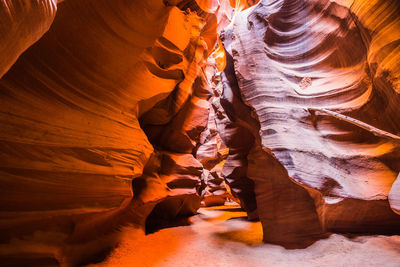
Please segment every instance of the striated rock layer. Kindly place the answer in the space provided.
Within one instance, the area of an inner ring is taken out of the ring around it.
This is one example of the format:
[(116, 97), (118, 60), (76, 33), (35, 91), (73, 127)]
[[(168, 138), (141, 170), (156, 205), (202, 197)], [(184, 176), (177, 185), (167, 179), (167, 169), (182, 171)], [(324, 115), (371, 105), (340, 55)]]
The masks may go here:
[(250, 220), (261, 219), (265, 241), (292, 247), (306, 246), (329, 231), (364, 233), (400, 233), (400, 118), (399, 113), (400, 95), (400, 8), (397, 1), (297, 0), (231, 1), (191, 0), (109, 1), (105, 0), (27, 1), (0, 0), (0, 201), (0, 259), (12, 265), (30, 264), (74, 266), (91, 262), (117, 244), (123, 227), (133, 225), (138, 236), (168, 226), (187, 223), (186, 217), (196, 212), (202, 199), (205, 205), (223, 204), (229, 198), (238, 200)]
[(0, 78), (6, 73), (22, 52), (42, 37), (42, 36), (49, 28), (53, 21), (57, 8), (57, 0), (25, 0), (21, 1), (3, 0), (0, 3), (0, 53), (1, 57), (0, 68)]
[[(66, 266), (86, 263), (97, 253), (105, 251), (117, 243), (119, 228), (132, 223), (141, 232), (155, 221), (171, 220), (194, 213), (199, 207), (204, 183), (202, 179), (203, 166), (195, 157), (201, 134), (208, 124), (210, 89), (203, 86), (205, 63), (217, 41), (217, 22), (224, 20), (224, 16), (217, 16), (214, 11), (201, 10), (196, 1), (137, 1), (77, 0), (59, 1), (54, 23), (50, 26), (56, 12), (56, 1), (0, 1), (1, 23), (0, 52), (4, 59), (0, 66), (0, 74), (4, 74), (0, 81), (0, 259), (18, 266), (28, 259), (32, 264), (43, 265), (57, 262)], [(23, 51), (40, 38), (44, 34), (42, 38), (20, 56)], [(8, 68), (19, 58), (7, 73)]]
[[(253, 181), (258, 216), (263, 223), (264, 241), (293, 246), (307, 244), (327, 231), (374, 233), (399, 233), (400, 219), (398, 215), (398, 187), (395, 181), (400, 169), (400, 118), (398, 110), (400, 99), (398, 83), (400, 31), (399, 4), (395, 1), (314, 1), (284, 0), (278, 1), (265, 1), (236, 15), (221, 37), (227, 52), (227, 66), (222, 77), (223, 90), (215, 106), (221, 114), (220, 127), (225, 127), (226, 141), (248, 144), (237, 162), (227, 160), (226, 168), (232, 164), (236, 169), (246, 167), (240, 175)], [(239, 145), (226, 143), (231, 150)], [(244, 202), (255, 205), (251, 199)], [(232, 180), (240, 181), (237, 174)], [(241, 190), (252, 188), (248, 185)]]

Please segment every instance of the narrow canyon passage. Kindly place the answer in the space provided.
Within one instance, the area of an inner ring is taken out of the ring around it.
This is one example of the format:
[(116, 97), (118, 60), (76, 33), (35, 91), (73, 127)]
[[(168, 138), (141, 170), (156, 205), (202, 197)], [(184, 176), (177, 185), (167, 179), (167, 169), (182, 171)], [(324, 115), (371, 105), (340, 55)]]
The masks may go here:
[(120, 243), (102, 263), (88, 265), (88, 267), (128, 266), (141, 266), (145, 267), (156, 266), (164, 267), (175, 266), (211, 266), (254, 267), (277, 266), (390, 266), (399, 266), (400, 260), (400, 236), (346, 236), (333, 234), (326, 239), (321, 240), (305, 249), (288, 250), (280, 246), (275, 245), (263, 244), (261, 235), (262, 229), (261, 222), (248, 222), (246, 213), (236, 204), (212, 207), (199, 209), (198, 214), (190, 218), (190, 225), (164, 229), (149, 235), (136, 236), (134, 228), (126, 227), (123, 231), (123, 237)]
[(250, 266), (400, 266), (400, 1), (393, 0), (0, 0), (0, 266)]

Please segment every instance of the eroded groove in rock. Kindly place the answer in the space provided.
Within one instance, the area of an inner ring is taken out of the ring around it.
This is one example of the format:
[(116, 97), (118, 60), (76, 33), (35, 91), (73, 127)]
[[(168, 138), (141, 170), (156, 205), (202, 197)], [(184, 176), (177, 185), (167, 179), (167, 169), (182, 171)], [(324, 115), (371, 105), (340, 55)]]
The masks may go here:
[[(400, 100), (396, 83), (398, 74), (397, 67), (389, 58), (398, 56), (397, 50), (399, 37), (399, 19), (395, 12), (399, 9), (395, 1), (369, 3), (357, 1), (349, 7), (334, 1), (288, 1), (263, 1), (253, 8), (238, 13), (232, 26), (232, 34), (228, 41), (242, 98), (245, 103), (253, 108), (260, 123), (259, 135), (263, 151), (271, 152), (287, 171), (298, 187), (313, 188), (317, 190), (308, 194), (314, 198), (315, 206), (311, 205), (305, 211), (288, 210), (288, 216), (297, 216), (299, 220), (305, 214), (316, 210), (321, 224), (329, 230), (365, 232), (396, 232), (400, 224), (400, 218), (389, 209), (388, 196), (399, 170), (399, 147), (396, 141), (375, 136), (357, 126), (329, 115), (320, 114), (316, 117), (307, 112), (308, 107), (316, 110), (327, 109), (342, 114), (395, 136), (399, 134), (399, 117), (394, 115)], [(265, 195), (273, 194), (274, 189), (255, 186)], [(390, 9), (382, 13), (375, 12), (372, 7), (381, 5)], [(262, 219), (265, 234), (268, 226), (267, 221)], [(291, 205), (289, 201), (280, 205), (281, 209)], [(352, 212), (356, 215), (352, 219), (345, 217)], [(265, 240), (280, 242), (265, 235)], [(261, 200), (257, 199), (259, 213)], [(310, 236), (314, 233), (311, 222)], [(281, 242), (287, 242), (283, 234)], [(264, 178), (269, 177), (265, 169)], [(379, 21), (374, 23), (370, 16)], [(273, 214), (280, 214), (279, 208)], [(276, 185), (284, 181), (274, 181)], [(304, 197), (297, 197), (297, 202)], [(379, 214), (374, 218), (372, 213)]]
[[(223, 168), (222, 173), (234, 196), (239, 199), (243, 208), (247, 211), (249, 219), (258, 219), (257, 206), (254, 193), (254, 182), (247, 177), (247, 167), (248, 169), (247, 155), (256, 141), (257, 135), (256, 130), (258, 126), (258, 122), (251, 115), (251, 110), (242, 102), (239, 89), (236, 78), (231, 54), (227, 51), (226, 56), (226, 66), (220, 77), (216, 76), (215, 79), (221, 79), (214, 90), (215, 96), (212, 103), (216, 114), (215, 119), (219, 134), (226, 145), (229, 149), (229, 153)], [(231, 32), (226, 30), (221, 36), (226, 49), (230, 50), (230, 44)]]
[[(257, 202), (257, 212), (263, 225), (263, 238), (266, 242), (279, 244), (289, 248), (307, 247), (319, 238), (321, 238), (324, 232), (324, 228), (318, 216), (315, 203), (307, 189), (293, 182), (288, 176), (287, 171), (279, 161), (272, 155), (262, 149), (260, 145), (255, 145), (248, 155), (248, 169), (247, 173), (248, 177), (254, 181), (255, 194)], [(320, 197), (316, 193), (315, 196), (318, 202)]]
[(400, 160), (400, 119), (398, 112), (400, 101), (400, 8), (397, 0), (283, 0), (269, 1), (163, 0), (141, 1), (109, 0), (24, 1), (0, 0), (0, 145), (0, 256), (15, 266), (28, 261), (33, 265), (58, 263), (64, 266), (84, 265), (104, 255), (121, 239), (121, 229), (129, 225), (133, 237), (165, 227), (187, 223), (186, 216), (195, 213), (203, 199), (206, 206), (222, 204), (229, 198), (238, 198), (249, 219), (261, 219), (265, 241), (291, 247), (307, 246), (328, 231), (342, 232), (399, 234), (400, 188), (399, 184)]
[(57, 0), (45, 0), (23, 1), (2, 0), (0, 3), (0, 54), (2, 58), (0, 64), (0, 78), (4, 75), (15, 62), (21, 53), (38, 40), (49, 28), (55, 16), (57, 8)]
[[(99, 251), (118, 243), (120, 228), (128, 224), (136, 225), (138, 234), (143, 233), (147, 217), (155, 206), (175, 208), (181, 214), (194, 213), (200, 202), (202, 166), (192, 154), (207, 123), (209, 106), (207, 89), (193, 87), (217, 39), (215, 15), (195, 10), (181, 10), (173, 5), (166, 5), (161, 1), (86, 1), (68, 0), (59, 4), (56, 18), (49, 31), (35, 44), (24, 53), (0, 81), (1, 97), (0, 101), (1, 223), (1, 241), (6, 248), (0, 252), (10, 258), (56, 258), (62, 264), (75, 265), (84, 263)], [(43, 12), (32, 15), (38, 24), (42, 31), (35, 31), (29, 40), (17, 39), (23, 43), (18, 49), (19, 53), (38, 38), (51, 21), (55, 8), (54, 3), (45, 22), (40, 21)], [(160, 138), (165, 146), (152, 145), (138, 121), (139, 116), (144, 129), (146, 124), (157, 124), (165, 130)], [(32, 254), (29, 248), (39, 244), (43, 248)], [(9, 46), (7, 38), (1, 45)]]
[(215, 113), (213, 108), (211, 108), (209, 114), (207, 126), (206, 130), (202, 132), (199, 146), (196, 152), (196, 157), (202, 164), (204, 169), (203, 170), (202, 176), (205, 188), (204, 189), (204, 202), (206, 206), (223, 205), (228, 198), (232, 198), (226, 185), (224, 177), (222, 175), (223, 168), (225, 165), (229, 150), (225, 145), (218, 133), (217, 126), (215, 122)]

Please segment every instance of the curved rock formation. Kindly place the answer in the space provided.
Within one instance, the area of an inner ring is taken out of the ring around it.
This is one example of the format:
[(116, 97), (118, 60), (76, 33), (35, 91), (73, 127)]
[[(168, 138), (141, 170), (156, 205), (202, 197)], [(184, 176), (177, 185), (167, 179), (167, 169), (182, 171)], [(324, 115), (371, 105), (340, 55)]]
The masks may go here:
[(6, 73), (22, 52), (42, 37), (42, 36), (49, 28), (53, 21), (57, 8), (57, 0), (37, 0), (31, 1), (25, 0), (21, 1), (3, 0), (0, 3), (0, 54), (2, 58), (0, 65), (0, 78)]
[[(395, 1), (356, 1), (351, 5), (345, 1), (308, 1), (286, 0), (282, 1), (261, 1), (257, 6), (236, 14), (234, 21), (225, 31), (224, 44), (234, 63), (234, 69), (227, 67), (225, 73), (236, 79), (242, 101), (249, 106), (247, 113), (249, 118), (253, 115), (259, 121), (259, 129), (254, 122), (246, 138), (251, 141), (250, 132), (256, 140), (247, 157), (248, 163), (247, 176), (254, 181), (258, 214), (263, 224), (265, 241), (289, 245), (296, 245), (326, 231), (398, 233), (400, 218), (389, 208), (388, 196), (390, 191), (392, 209), (396, 211), (396, 188), (394, 182), (400, 170), (400, 151), (399, 146), (400, 118), (397, 114), (400, 98), (398, 90), (398, 65), (393, 62), (398, 58), (400, 22), (398, 15), (399, 7)], [(231, 107), (224, 107), (225, 113), (245, 113), (236, 107), (230, 99)], [(231, 79), (223, 77), (223, 82), (232, 84)], [(240, 130), (235, 130), (230, 136), (238, 134)], [(230, 118), (232, 123), (238, 119)]]
[(172, 0), (131, 1), (86, 0), (47, 1), (1, 0), (0, 5), (0, 199), (0, 258), (12, 265), (31, 264), (73, 266), (88, 263), (117, 244), (121, 227), (133, 224), (138, 235), (177, 223), (186, 223), (185, 217), (196, 212), (202, 199), (206, 205), (223, 204), (231, 195), (239, 201), (251, 220), (261, 219), (265, 241), (291, 247), (306, 246), (329, 231), (363, 233), (400, 233), (400, 117), (398, 111), (400, 103), (400, 8), (397, 0), (264, 0), (260, 1)]
[[(171, 209), (178, 214), (195, 213), (200, 203), (202, 165), (191, 155), (207, 123), (210, 93), (194, 82), (201, 78), (202, 68), (217, 39), (215, 15), (203, 11), (193, 2), (171, 4), (163, 1), (88, 1), (70, 0), (59, 3), (56, 17), (48, 32), (35, 44), (26, 51), (0, 81), (0, 152), (1, 256), (11, 263), (20, 264), (19, 259), (26, 257), (40, 265), (55, 259), (66, 265), (82, 264), (91, 255), (103, 250), (117, 242), (118, 229), (127, 224), (133, 224), (144, 229), (147, 217), (154, 207)], [(2, 1), (1, 12), (9, 17), (1, 17), (1, 28), (1, 54), (7, 56), (0, 69), (4, 73), (20, 53), (40, 37), (50, 25), (56, 10), (55, 1)], [(153, 126), (163, 130), (159, 139), (153, 140), (154, 131), (147, 137), (145, 131)], [(92, 240), (104, 240), (94, 245)], [(32, 246), (38, 246), (37, 251), (32, 251)]]

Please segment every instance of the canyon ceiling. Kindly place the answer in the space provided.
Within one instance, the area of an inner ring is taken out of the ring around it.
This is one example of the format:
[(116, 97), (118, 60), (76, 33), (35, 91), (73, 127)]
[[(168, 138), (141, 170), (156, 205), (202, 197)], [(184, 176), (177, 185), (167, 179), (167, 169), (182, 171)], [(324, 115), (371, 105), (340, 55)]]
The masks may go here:
[(20, 263), (22, 258), (41, 263), (71, 266), (82, 264), (93, 255), (117, 243), (120, 228), (132, 224), (140, 232), (148, 232), (195, 213), (203, 200), (204, 205), (221, 205), (228, 199), (238, 201), (251, 220), (260, 220), (263, 227), (263, 241), (291, 248), (306, 247), (331, 232), (348, 233), (400, 234), (400, 3), (396, 0), (273, 0), (251, 1), (195, 0), (63, 0), (0, 0), (0, 259)]

